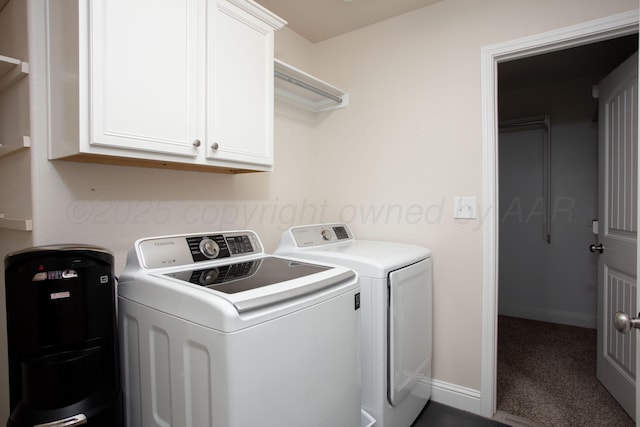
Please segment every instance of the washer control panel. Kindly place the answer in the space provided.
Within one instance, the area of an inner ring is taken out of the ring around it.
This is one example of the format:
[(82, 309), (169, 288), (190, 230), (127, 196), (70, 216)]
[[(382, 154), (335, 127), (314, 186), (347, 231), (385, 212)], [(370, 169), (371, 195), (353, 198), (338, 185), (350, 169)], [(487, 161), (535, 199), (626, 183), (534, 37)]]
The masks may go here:
[(290, 229), (292, 239), (293, 239), (297, 247), (308, 247), (353, 240), (353, 235), (346, 224), (322, 224), (320, 225), (315, 225), (296, 227)]
[(238, 232), (219, 232), (178, 236), (157, 237), (139, 240), (136, 244), (137, 252), (142, 265), (146, 268), (158, 268), (179, 265), (189, 265), (195, 263), (220, 259), (233, 258), (263, 253), (263, 247), (257, 235), (251, 231), (240, 231)]

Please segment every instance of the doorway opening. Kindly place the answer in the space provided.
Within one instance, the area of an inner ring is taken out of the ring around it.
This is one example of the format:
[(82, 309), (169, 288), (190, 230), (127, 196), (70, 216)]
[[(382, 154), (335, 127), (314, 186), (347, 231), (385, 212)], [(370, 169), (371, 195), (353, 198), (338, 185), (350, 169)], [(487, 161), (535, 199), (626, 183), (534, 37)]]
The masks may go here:
[(596, 379), (597, 333), (597, 255), (589, 251), (589, 245), (598, 242), (591, 223), (598, 218), (598, 99), (594, 98), (594, 86), (638, 49), (638, 35), (634, 34), (608, 40), (498, 64), (498, 205), (499, 219), (498, 280), (497, 409), (500, 416), (548, 425), (603, 425), (634, 426), (633, 421)]
[[(498, 122), (504, 119), (516, 120), (533, 115), (549, 115), (552, 124), (556, 113), (541, 107), (534, 112), (521, 110), (513, 117), (500, 116), (503, 89), (508, 88), (510, 74), (516, 77), (510, 83), (520, 84), (526, 79), (521, 72), (531, 71), (535, 79), (563, 76), (569, 67), (560, 65), (552, 66), (548, 63), (535, 69), (534, 62), (546, 59), (545, 55), (557, 56), (556, 60), (576, 49), (591, 49), (602, 43), (609, 43), (627, 36), (635, 40), (637, 48), (638, 15), (630, 12), (605, 19), (513, 42), (493, 46), (483, 49), (483, 69), (484, 133), (483, 137), (484, 157), (484, 203), (488, 211), (487, 219), (483, 225), (484, 239), (483, 317), (483, 360), (481, 384), (481, 414), (492, 417), (496, 410), (496, 382), (498, 339), (498, 314), (501, 308), (499, 300), (498, 239), (501, 222), (498, 199), (500, 195), (498, 172)], [(517, 220), (540, 219), (540, 227), (545, 227), (550, 223), (551, 235), (541, 232), (536, 234), (545, 245), (554, 240), (553, 223), (553, 208), (546, 212), (548, 201), (528, 211), (521, 205), (510, 212)], [(596, 317), (576, 309), (568, 310), (549, 310), (557, 317), (565, 317), (569, 313), (582, 313), (570, 321), (558, 322), (557, 318), (552, 321), (567, 324), (588, 322)], [(530, 310), (528, 317), (535, 319), (536, 315), (544, 314), (544, 310)], [(594, 101), (588, 101), (591, 119), (595, 112)], [(572, 211), (570, 203), (564, 207), (563, 213), (568, 214)], [(554, 140), (554, 129), (552, 125), (551, 132), (552, 145)], [(547, 199), (554, 201), (553, 190)], [(576, 80), (576, 76), (569, 76), (567, 81)], [(553, 149), (551, 171), (553, 180)], [(589, 87), (588, 96), (592, 93)], [(538, 264), (539, 269), (545, 268)]]

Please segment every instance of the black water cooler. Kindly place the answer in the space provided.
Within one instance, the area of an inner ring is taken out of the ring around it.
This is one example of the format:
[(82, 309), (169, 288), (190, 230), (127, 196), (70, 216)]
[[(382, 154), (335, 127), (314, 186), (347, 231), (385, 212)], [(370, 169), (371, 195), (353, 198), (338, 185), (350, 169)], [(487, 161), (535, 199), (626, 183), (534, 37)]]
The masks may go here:
[(112, 254), (100, 247), (73, 245), (57, 245), (32, 248), (7, 255), (5, 259), (5, 279), (10, 395), (10, 415), (7, 427), (60, 426), (122, 427), (122, 403), (117, 332), (116, 296)]

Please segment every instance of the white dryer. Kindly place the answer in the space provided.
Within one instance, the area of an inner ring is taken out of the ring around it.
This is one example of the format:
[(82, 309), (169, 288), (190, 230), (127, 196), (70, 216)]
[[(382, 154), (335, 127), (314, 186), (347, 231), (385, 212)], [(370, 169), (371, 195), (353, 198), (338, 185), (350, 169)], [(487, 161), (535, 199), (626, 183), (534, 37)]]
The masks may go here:
[(284, 233), (275, 253), (307, 261), (332, 263), (353, 269), (358, 273), (361, 287), (362, 408), (375, 418), (375, 427), (409, 427), (420, 413), (431, 396), (432, 324), (432, 259), (430, 250), (419, 246), (392, 242), (356, 240), (346, 224), (322, 224), (316, 225), (293, 227)]
[(359, 335), (360, 321), (358, 277), (351, 269), (266, 255), (258, 236), (249, 230), (145, 238), (137, 241), (129, 253), (126, 267), (118, 282), (119, 320), (127, 427), (243, 427), (256, 426), (353, 427), (361, 424)]

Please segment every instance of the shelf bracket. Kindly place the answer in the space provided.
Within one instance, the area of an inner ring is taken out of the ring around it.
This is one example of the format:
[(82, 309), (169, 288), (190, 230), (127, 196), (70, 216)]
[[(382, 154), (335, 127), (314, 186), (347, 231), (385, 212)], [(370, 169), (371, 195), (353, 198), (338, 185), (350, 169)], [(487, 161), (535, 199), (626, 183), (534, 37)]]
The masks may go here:
[(343, 90), (329, 84), (321, 80), (282, 61), (274, 59), (274, 76), (278, 81), (275, 82), (275, 95), (279, 98), (310, 111), (317, 112), (346, 107), (348, 104), (348, 94)]
[(1, 92), (29, 73), (29, 67), (27, 62), (22, 61), (12, 58), (0, 55), (0, 92)]
[(341, 97), (334, 95), (314, 86), (280, 72), (276, 71), (274, 73), (275, 77), (279, 78), (288, 82), (315, 93), (332, 100), (339, 104), (340, 104), (344, 101)]
[(8, 229), (22, 231), (32, 231), (33, 227), (31, 219), (6, 218), (4, 213), (0, 213), (0, 229)]

